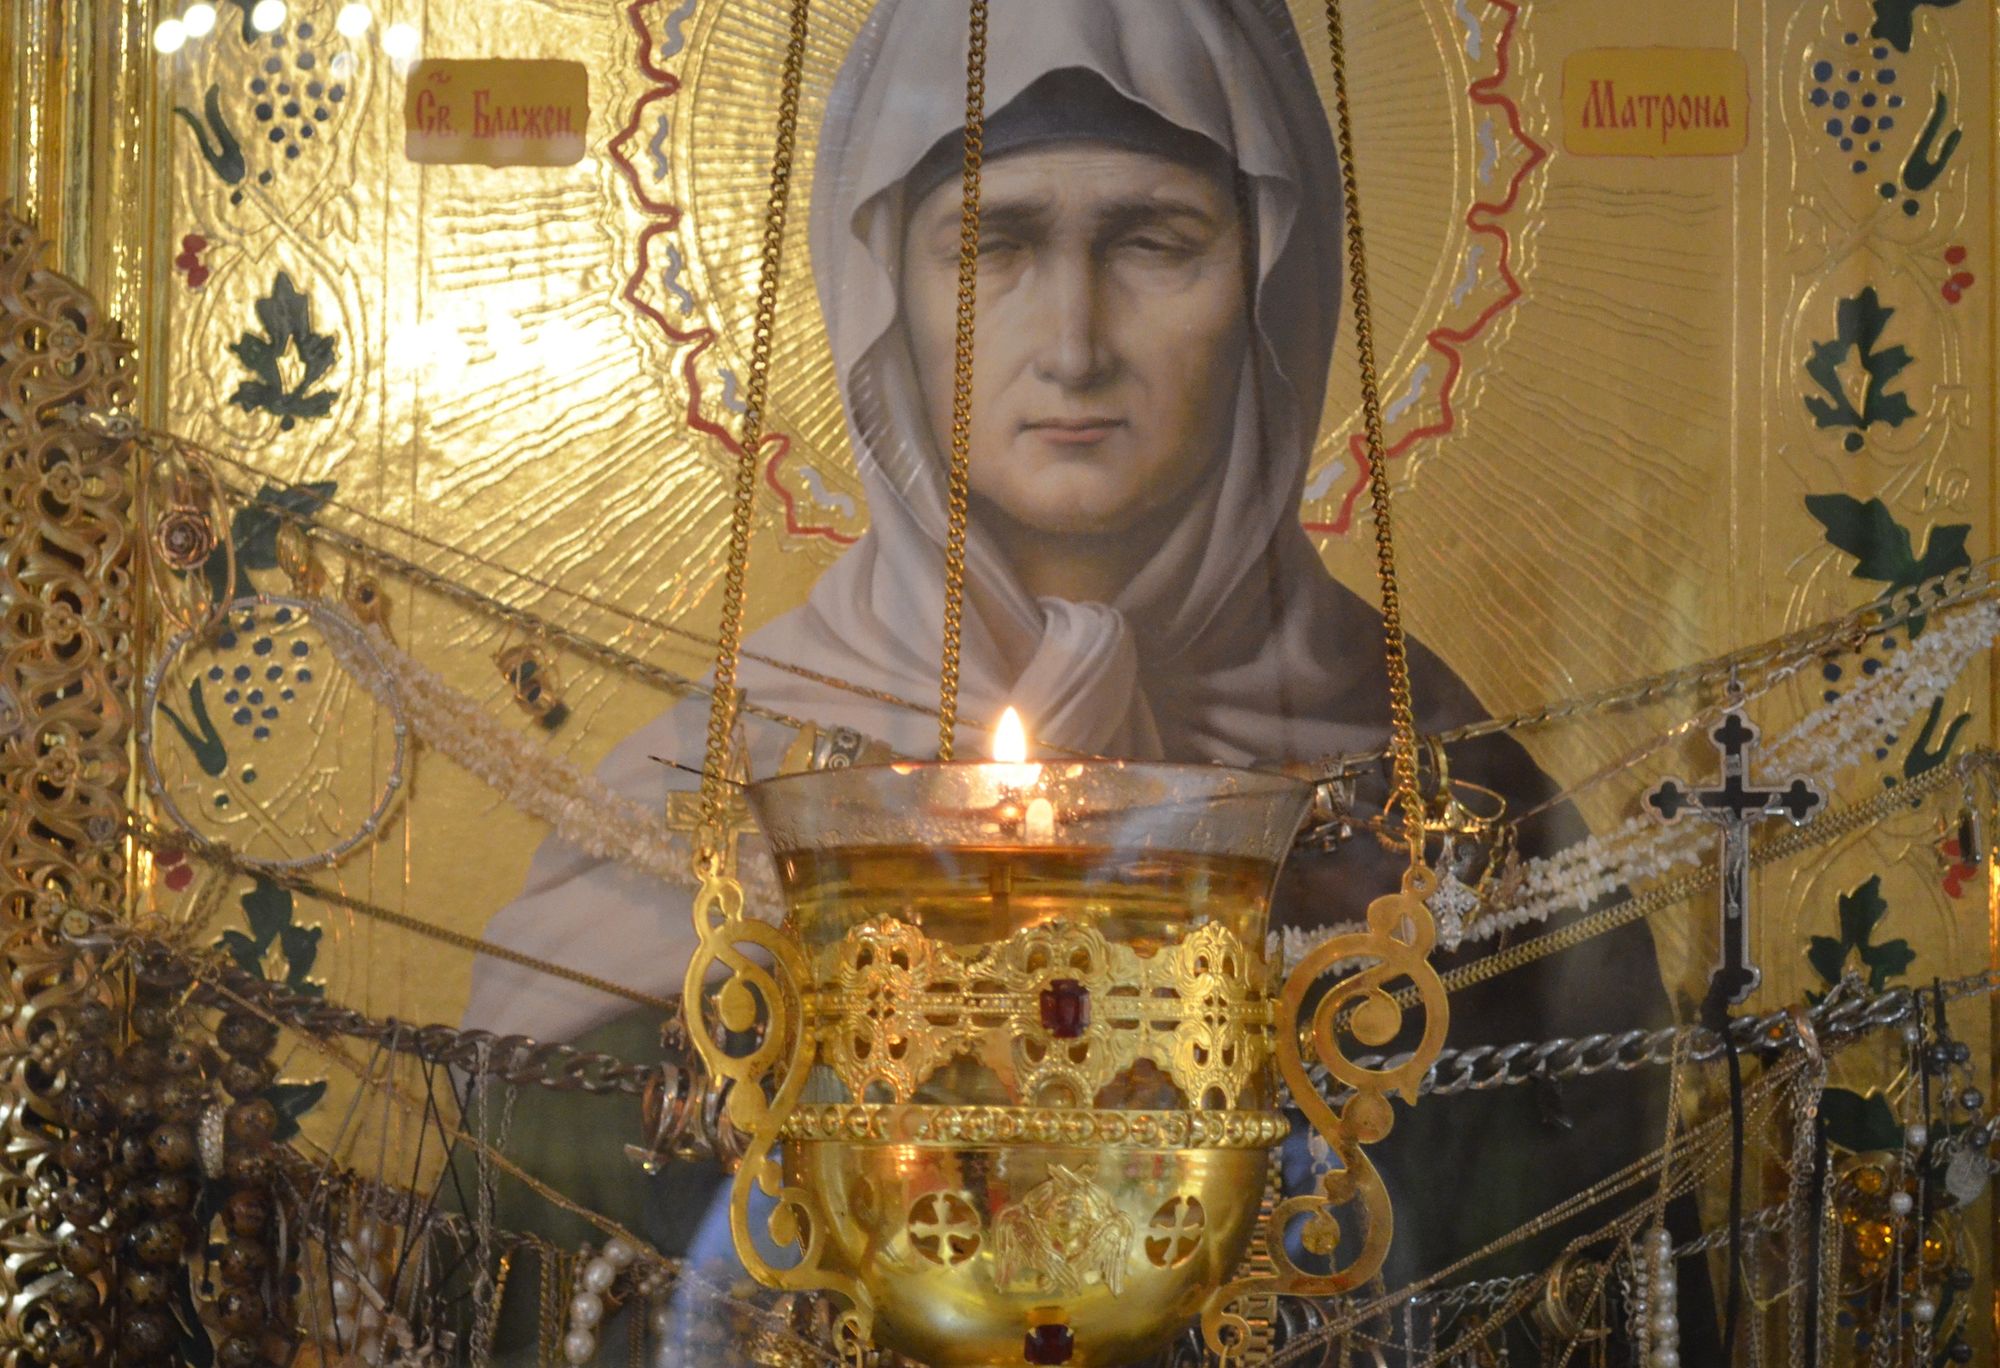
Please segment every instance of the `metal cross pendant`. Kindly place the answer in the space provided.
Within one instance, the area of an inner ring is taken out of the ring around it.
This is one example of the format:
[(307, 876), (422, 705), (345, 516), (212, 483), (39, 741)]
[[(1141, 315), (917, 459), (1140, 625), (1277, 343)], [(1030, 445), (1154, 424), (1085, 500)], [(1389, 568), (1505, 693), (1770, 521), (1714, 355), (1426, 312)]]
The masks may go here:
[(1821, 792), (1805, 778), (1793, 778), (1783, 789), (1751, 788), (1747, 775), (1749, 752), (1759, 733), (1741, 712), (1732, 710), (1711, 734), (1722, 754), (1723, 781), (1720, 787), (1689, 790), (1676, 779), (1664, 780), (1645, 799), (1660, 819), (1672, 821), (1685, 812), (1721, 827), (1723, 843), (1720, 895), (1722, 918), (1722, 958), (1710, 981), (1730, 1005), (1740, 1003), (1760, 982), (1761, 972), (1751, 961), (1748, 917), (1750, 825), (1766, 817), (1783, 815), (1795, 826), (1803, 825), (1825, 801)]

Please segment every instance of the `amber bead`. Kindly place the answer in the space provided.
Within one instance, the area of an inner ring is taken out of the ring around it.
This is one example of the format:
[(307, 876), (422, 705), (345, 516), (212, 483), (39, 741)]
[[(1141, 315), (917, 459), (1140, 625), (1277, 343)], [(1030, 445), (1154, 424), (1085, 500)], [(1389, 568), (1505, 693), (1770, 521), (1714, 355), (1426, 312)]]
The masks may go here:
[(177, 1170), (190, 1168), (198, 1158), (197, 1143), (192, 1130), (183, 1123), (167, 1123), (154, 1128), (150, 1138), (150, 1147), (155, 1161), (162, 1169)]
[(210, 1085), (198, 1074), (169, 1075), (155, 1090), (155, 1100), (159, 1113), (163, 1118), (180, 1121), (195, 1121), (212, 1099)]
[(272, 1146), (232, 1144), (226, 1151), (225, 1172), (232, 1182), (241, 1185), (265, 1185), (275, 1176), (276, 1162)]
[(216, 1038), (219, 1045), (227, 1053), (238, 1058), (258, 1057), (268, 1053), (276, 1041), (276, 1029), (259, 1017), (243, 1012), (231, 1012), (224, 1015), (217, 1027)]
[(166, 1305), (169, 1295), (169, 1281), (160, 1270), (134, 1264), (122, 1270), (119, 1282), (120, 1297), (129, 1305), (146, 1308)]
[(266, 1318), (266, 1308), (262, 1295), (253, 1287), (237, 1286), (224, 1288), (215, 1300), (216, 1312), (225, 1330), (235, 1335), (248, 1335), (260, 1329)]
[(64, 1098), (63, 1108), (65, 1120), (73, 1130), (88, 1133), (103, 1133), (115, 1123), (116, 1115), (109, 1098), (102, 1088), (91, 1086), (72, 1088)]
[(165, 1072), (165, 1048), (157, 1042), (143, 1039), (130, 1042), (119, 1057), (119, 1073), (125, 1078), (144, 1083), (156, 1082)]
[(154, 1165), (149, 1133), (134, 1131), (121, 1134), (117, 1146), (117, 1162), (125, 1170), (134, 1173), (150, 1170)]
[(275, 1075), (275, 1068), (267, 1059), (228, 1059), (220, 1069), (219, 1078), (224, 1091), (232, 1098), (243, 1099), (256, 1096), (268, 1087)]
[(143, 1040), (162, 1041), (174, 1035), (176, 1024), (176, 1011), (166, 1002), (142, 1000), (134, 1003), (130, 1012), (130, 1023), (133, 1033)]
[(84, 1365), (96, 1363), (98, 1356), (95, 1338), (88, 1325), (67, 1323), (55, 1327), (48, 1335), (43, 1352), (48, 1362), (61, 1368), (80, 1368)]
[(115, 1017), (108, 1005), (100, 1001), (92, 1000), (80, 1004), (73, 1009), (70, 1018), (72, 1027), (80, 1037), (91, 1039), (103, 1039), (109, 1037), (115, 1026)]
[(192, 974), (178, 957), (162, 953), (142, 953), (134, 957), (134, 974), (143, 984), (157, 989), (176, 990), (185, 987), (191, 980)]
[(191, 1177), (182, 1173), (158, 1173), (145, 1180), (143, 1187), (146, 1205), (154, 1213), (160, 1215), (174, 1215), (192, 1209), (195, 1197), (195, 1184)]
[(87, 1278), (66, 1273), (58, 1276), (50, 1285), (48, 1295), (50, 1302), (66, 1317), (73, 1320), (88, 1317), (96, 1311), (101, 1301), (96, 1284)]
[(225, 1226), (233, 1236), (254, 1238), (263, 1235), (268, 1229), (274, 1214), (274, 1205), (269, 1193), (260, 1188), (248, 1187), (235, 1191), (226, 1201), (223, 1212)]
[(57, 1197), (57, 1210), (64, 1220), (75, 1226), (88, 1226), (103, 1216), (107, 1205), (105, 1194), (94, 1185), (70, 1185), (63, 1188)]
[(268, 1252), (261, 1243), (239, 1238), (231, 1240), (225, 1244), (216, 1264), (217, 1274), (225, 1285), (237, 1286), (255, 1283), (261, 1276), (269, 1258)]
[(275, 1106), (266, 1098), (258, 1097), (237, 1103), (230, 1107), (225, 1118), (225, 1133), (232, 1143), (261, 1144), (269, 1141), (276, 1132), (279, 1118)]
[(58, 1156), (59, 1165), (71, 1175), (79, 1177), (97, 1177), (109, 1166), (111, 1157), (109, 1146), (99, 1136), (73, 1135), (61, 1145)]
[(179, 1225), (170, 1221), (153, 1220), (142, 1223), (126, 1236), (127, 1249), (132, 1256), (146, 1263), (167, 1265), (180, 1258), (185, 1246), (185, 1237)]
[(233, 1335), (222, 1340), (216, 1349), (216, 1368), (262, 1368), (266, 1361), (256, 1340), (245, 1335)]
[(129, 1228), (147, 1219), (150, 1213), (145, 1198), (145, 1177), (133, 1175), (119, 1182), (113, 1187), (110, 1198), (115, 1225), (121, 1228)]
[(100, 1083), (110, 1078), (116, 1069), (116, 1057), (109, 1045), (99, 1041), (87, 1041), (78, 1044), (70, 1053), (68, 1068), (71, 1077), (79, 1083)]
[(91, 1233), (77, 1231), (63, 1236), (58, 1242), (56, 1252), (59, 1265), (67, 1271), (82, 1276), (92, 1275), (103, 1267), (105, 1258), (105, 1245), (102, 1237)]
[(163, 1312), (148, 1310), (133, 1310), (122, 1316), (119, 1328), (119, 1344), (128, 1354), (140, 1356), (158, 1355), (167, 1350), (174, 1342), (174, 1324)]
[(110, 1093), (112, 1105), (122, 1121), (129, 1125), (138, 1123), (150, 1115), (154, 1104), (153, 1089), (147, 1084), (134, 1081), (128, 1081), (114, 1086)]

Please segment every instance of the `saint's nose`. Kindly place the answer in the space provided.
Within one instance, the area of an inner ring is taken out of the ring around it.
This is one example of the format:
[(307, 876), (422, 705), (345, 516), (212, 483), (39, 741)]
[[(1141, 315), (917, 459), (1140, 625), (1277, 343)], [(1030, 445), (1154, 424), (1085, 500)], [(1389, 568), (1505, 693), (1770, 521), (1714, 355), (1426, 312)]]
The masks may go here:
[(1035, 275), (1035, 297), (1030, 303), (1038, 335), (1034, 369), (1039, 378), (1066, 389), (1088, 388), (1106, 382), (1116, 370), (1100, 270), (1087, 252), (1054, 254)]

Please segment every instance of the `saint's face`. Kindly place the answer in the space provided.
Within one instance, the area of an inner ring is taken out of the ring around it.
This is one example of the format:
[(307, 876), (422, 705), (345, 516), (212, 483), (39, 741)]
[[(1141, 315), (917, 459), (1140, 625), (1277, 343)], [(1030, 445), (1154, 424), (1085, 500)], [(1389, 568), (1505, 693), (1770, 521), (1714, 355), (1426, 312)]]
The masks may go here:
[[(1024, 149), (988, 164), (983, 175), (970, 476), (973, 492), (1018, 524), (1044, 534), (1114, 534), (1127, 531), (1182, 499), (1227, 449), (1247, 332), (1241, 231), (1233, 195), (1213, 178), (1169, 160), (1096, 143)], [(927, 195), (910, 219), (904, 246), (902, 298), (922, 393), (938, 452), (949, 452), (961, 192), (956, 177)]]

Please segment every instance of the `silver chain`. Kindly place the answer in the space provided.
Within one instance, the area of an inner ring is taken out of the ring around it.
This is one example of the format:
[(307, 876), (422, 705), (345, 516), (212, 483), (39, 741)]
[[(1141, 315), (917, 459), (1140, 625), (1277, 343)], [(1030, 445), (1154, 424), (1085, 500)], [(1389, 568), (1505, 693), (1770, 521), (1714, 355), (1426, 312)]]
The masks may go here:
[[(1671, 1063), (1678, 1041), (1688, 1040), (1686, 1059), (1697, 1062), (1710, 1062), (1724, 1055), (1722, 1035), (1703, 1026), (1674, 1026), (1649, 1031), (1637, 1030), (1444, 1050), (1420, 1087), (1424, 1094), (1442, 1096), (1489, 1090), (1504, 1086), (1637, 1070)], [(1913, 989), (1896, 987), (1871, 996), (1859, 993), (1859, 978), (1849, 977), (1807, 1014), (1814, 1032), (1826, 1044), (1846, 1041), (1915, 1018), (1922, 1009)], [(1728, 1032), (1739, 1050), (1792, 1049), (1802, 1042), (1790, 1008), (1732, 1021)], [(2000, 971), (1988, 971), (1946, 983), (1947, 997), (1958, 997), (2000, 988)], [(1376, 1070), (1394, 1062), (1391, 1056), (1360, 1056), (1355, 1063)], [(1328, 1094), (1337, 1107), (1350, 1094), (1342, 1090)]]

